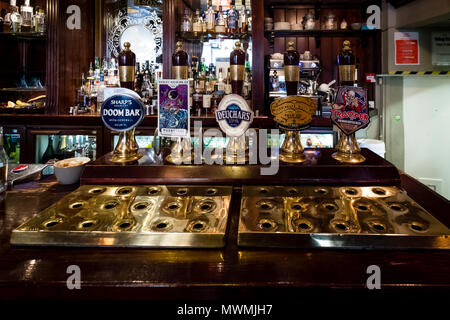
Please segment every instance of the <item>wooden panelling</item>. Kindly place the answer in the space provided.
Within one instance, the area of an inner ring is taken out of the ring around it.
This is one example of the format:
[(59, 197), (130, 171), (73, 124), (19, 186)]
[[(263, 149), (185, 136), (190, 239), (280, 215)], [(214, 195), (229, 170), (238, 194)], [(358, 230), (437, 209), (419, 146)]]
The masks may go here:
[[(75, 90), (81, 85), (81, 74), (87, 72), (89, 67), (89, 63), (94, 61), (94, 21), (95, 5), (94, 1), (84, 0), (64, 0), (59, 2), (60, 12), (58, 23), (59, 33), (59, 64), (60, 66), (58, 84), (59, 88), (58, 109), (58, 113), (68, 114), (70, 106), (74, 104), (75, 98)], [(69, 30), (66, 26), (66, 21), (69, 15), (65, 13), (69, 5), (78, 5), (81, 10), (81, 30)]]

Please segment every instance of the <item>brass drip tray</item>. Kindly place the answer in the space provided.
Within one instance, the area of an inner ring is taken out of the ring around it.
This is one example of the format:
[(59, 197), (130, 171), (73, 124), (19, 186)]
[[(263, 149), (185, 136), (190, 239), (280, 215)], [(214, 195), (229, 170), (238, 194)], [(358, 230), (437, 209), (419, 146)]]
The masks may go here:
[(91, 186), (87, 185), (79, 188), (17, 228), (12, 233), (11, 243), (15, 245), (76, 246), (145, 247), (185, 247), (206, 248), (223, 247), (232, 191), (232, 187), (176, 186)]
[(314, 187), (248, 186), (243, 188), (243, 193), (239, 226), (238, 242), (239, 246), (259, 247), (312, 248), (316, 247), (370, 249), (417, 249), (421, 248), (440, 249), (450, 249), (450, 230), (422, 208), (403, 191), (395, 187)]

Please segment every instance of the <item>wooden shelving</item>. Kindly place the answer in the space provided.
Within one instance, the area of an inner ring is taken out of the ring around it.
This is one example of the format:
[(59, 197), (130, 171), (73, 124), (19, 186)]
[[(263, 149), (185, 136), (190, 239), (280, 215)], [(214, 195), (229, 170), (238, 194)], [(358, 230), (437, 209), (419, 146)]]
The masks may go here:
[(320, 48), (321, 38), (324, 37), (360, 37), (362, 40), (362, 45), (364, 48), (367, 43), (366, 38), (369, 37), (376, 36), (379, 32), (379, 30), (265, 30), (264, 35), (270, 42), (272, 46), (275, 38), (286, 37), (314, 37), (316, 41), (316, 48)]
[(178, 32), (177, 34), (177, 38), (184, 41), (191, 42), (198, 42), (196, 41), (204, 42), (208, 41), (212, 39), (243, 39), (247, 40), (247, 39), (251, 38), (251, 33), (225, 33), (195, 32)]
[(9, 33), (10, 32), (0, 32), (0, 40), (8, 40), (29, 41), (44, 41), (48, 38), (47, 37), (45, 33), (31, 32)]

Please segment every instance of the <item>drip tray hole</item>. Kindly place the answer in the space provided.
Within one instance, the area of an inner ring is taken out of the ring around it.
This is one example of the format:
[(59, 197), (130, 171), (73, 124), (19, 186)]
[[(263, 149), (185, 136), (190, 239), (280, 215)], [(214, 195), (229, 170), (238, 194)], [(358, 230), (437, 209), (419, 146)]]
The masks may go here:
[(83, 203), (77, 202), (78, 203), (74, 203), (70, 205), (70, 208), (73, 209), (81, 209), (79, 208), (83, 207)]
[(182, 196), (186, 195), (188, 193), (188, 189), (180, 189), (178, 190), (177, 191), (177, 195)]
[(270, 219), (261, 219), (258, 224), (258, 227), (260, 230), (268, 232), (276, 230), (278, 226), (278, 224), (274, 221)]
[(383, 196), (387, 194), (387, 192), (383, 189), (378, 188), (374, 188), (373, 190), (372, 188), (372, 192), (380, 196)]
[(54, 227), (60, 223), (62, 221), (58, 220), (50, 220), (43, 223), (43, 224), (45, 228), (50, 228)]
[(161, 189), (157, 188), (152, 188), (148, 190), (148, 194), (152, 195), (156, 195), (156, 194), (160, 193)]
[(168, 220), (159, 220), (155, 222), (154, 222), (151, 229), (154, 231), (160, 232), (167, 231), (171, 230), (173, 228), (173, 224)]
[(320, 188), (322, 189), (317, 189), (313, 192), (320, 194), (320, 195), (324, 195), (328, 193), (328, 190), (324, 189)]
[(117, 193), (117, 194), (122, 195), (127, 195), (131, 193), (132, 191), (132, 189), (130, 188), (122, 188), (118, 190)]
[(343, 192), (346, 192), (344, 193), (350, 196), (354, 196), (358, 194), (358, 191), (355, 189), (347, 189)]
[(428, 227), (422, 223), (414, 221), (409, 224), (409, 227), (412, 231), (420, 233), (426, 232), (428, 229)]
[(207, 221), (199, 220), (194, 220), (190, 222), (189, 222), (186, 229), (188, 232), (197, 233), (203, 232), (207, 230), (208, 228), (208, 223)]

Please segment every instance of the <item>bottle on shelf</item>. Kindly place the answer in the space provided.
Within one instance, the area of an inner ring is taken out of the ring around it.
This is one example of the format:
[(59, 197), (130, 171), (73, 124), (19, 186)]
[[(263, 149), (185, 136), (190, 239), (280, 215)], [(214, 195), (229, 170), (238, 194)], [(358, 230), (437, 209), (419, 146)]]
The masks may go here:
[(152, 104), (153, 96), (153, 86), (151, 80), (150, 74), (149, 73), (145, 73), (143, 78), (143, 82), (141, 90), (141, 94), (145, 105), (150, 105)]
[(298, 91), (299, 76), (300, 76), (299, 62), (300, 56), (296, 49), (292, 41), (288, 43), (288, 49), (284, 55), (284, 65), (286, 88), (287, 96), (296, 96)]
[(235, 49), (231, 52), (230, 57), (231, 83), (232, 89), (232, 93), (235, 94), (242, 95), (244, 79), (245, 69), (245, 52), (241, 48), (241, 42), (237, 41), (235, 44)]
[(22, 18), (22, 32), (31, 32), (32, 30), (33, 7), (30, 6), (30, 0), (25, 0), (23, 5), (20, 7), (20, 11)]
[(252, 32), (252, 17), (251, 8), (249, 7), (246, 8), (247, 22), (247, 32)]
[(40, 33), (45, 33), (46, 29), (46, 17), (43, 9), (36, 7), (36, 11), (34, 15), (33, 14), (32, 25), (32, 31)]
[(346, 40), (343, 43), (343, 49), (339, 52), (338, 56), (339, 76), (339, 86), (354, 86), (356, 82), (355, 80), (356, 68), (356, 60), (353, 54), (351, 49), (351, 45), (350, 41)]
[(180, 29), (181, 32), (191, 32), (193, 28), (192, 23), (191, 17), (189, 15), (189, 11), (190, 10), (186, 9), (184, 10), (184, 14), (181, 20), (181, 24)]
[(143, 82), (143, 75), (141, 72), (140, 64), (138, 61), (136, 64), (135, 74), (134, 85), (134, 91), (140, 95), (141, 95), (141, 90)]
[(251, 85), (252, 78), (251, 80), (251, 71), (249, 67), (246, 67), (245, 70), (244, 82), (243, 87), (243, 96), (245, 100), (251, 100), (251, 94), (252, 96), (251, 90), (252, 86)]
[(11, 14), (16, 6), (16, 0), (10, 0), (10, 4), (4, 16), (3, 27), (3, 32), (10, 32), (11, 30)]
[(223, 14), (222, 10), (222, 6), (219, 6), (219, 11), (218, 9), (217, 17), (215, 21), (215, 32), (218, 33), (225, 33), (226, 31), (226, 21)]
[(193, 98), (192, 113), (193, 116), (199, 116), (201, 112), (201, 110), (203, 106), (203, 95), (199, 87), (194, 85), (195, 87), (195, 91), (192, 97)]
[(232, 93), (232, 91), (231, 70), (229, 67), (227, 71), (227, 76), (225, 84), (225, 89), (224, 94), (226, 94), (227, 95)]
[(203, 25), (202, 27), (203, 20), (200, 14), (200, 10), (198, 8), (196, 11), (196, 14), (192, 21), (192, 30), (194, 33), (198, 33), (203, 31)]
[(247, 10), (245, 0), (242, 0), (242, 6), (239, 12), (238, 28), (241, 33), (245, 33), (248, 32), (247, 15)]
[(10, 20), (10, 32), (15, 33), (20, 33), (21, 31), (23, 20), (22, 22), (22, 17), (19, 12), (19, 10), (17, 6), (13, 7), (13, 8), (9, 18)]
[(211, 86), (213, 85), (209, 80), (208, 78), (205, 84), (205, 91), (202, 98), (202, 102), (203, 112), (206, 116), (209, 114), (211, 106), (211, 101), (213, 90)]
[(208, 3), (208, 7), (206, 12), (205, 13), (205, 19), (207, 32), (215, 32), (215, 13), (214, 9), (212, 5), (212, 0), (209, 0)]
[(176, 44), (176, 50), (174, 54), (172, 56), (172, 77), (175, 79), (188, 79), (189, 59), (188, 55), (183, 49), (183, 44), (180, 40)]
[(239, 14), (235, 6), (235, 0), (231, 0), (231, 7), (229, 11), (228, 10), (227, 21), (227, 32), (230, 33), (234, 33), (239, 32), (238, 21), (239, 23)]
[(221, 92), (223, 95), (225, 92), (225, 87), (226, 85), (223, 73), (223, 69), (221, 68), (219, 68), (218, 78), (217, 83), (217, 91)]
[(0, 194), (7, 190), (7, 185), (8, 165), (8, 157), (4, 148), (3, 143), (3, 129), (4, 128), (0, 127)]
[(53, 144), (54, 138), (54, 136), (52, 135), (48, 135), (48, 144), (46, 149), (42, 157), (41, 163), (47, 163), (49, 160), (54, 159), (55, 159), (56, 155)]
[(212, 116), (215, 116), (215, 112), (216, 112), (221, 101), (223, 96), (223, 92), (219, 91), (219, 88), (217, 84), (216, 84), (214, 88), (214, 92), (212, 93), (211, 100), (211, 112)]
[(130, 50), (131, 44), (128, 42), (124, 42), (124, 49), (119, 55), (119, 68), (120, 86), (123, 88), (127, 88), (133, 90), (134, 85), (135, 71), (136, 59), (136, 55)]

